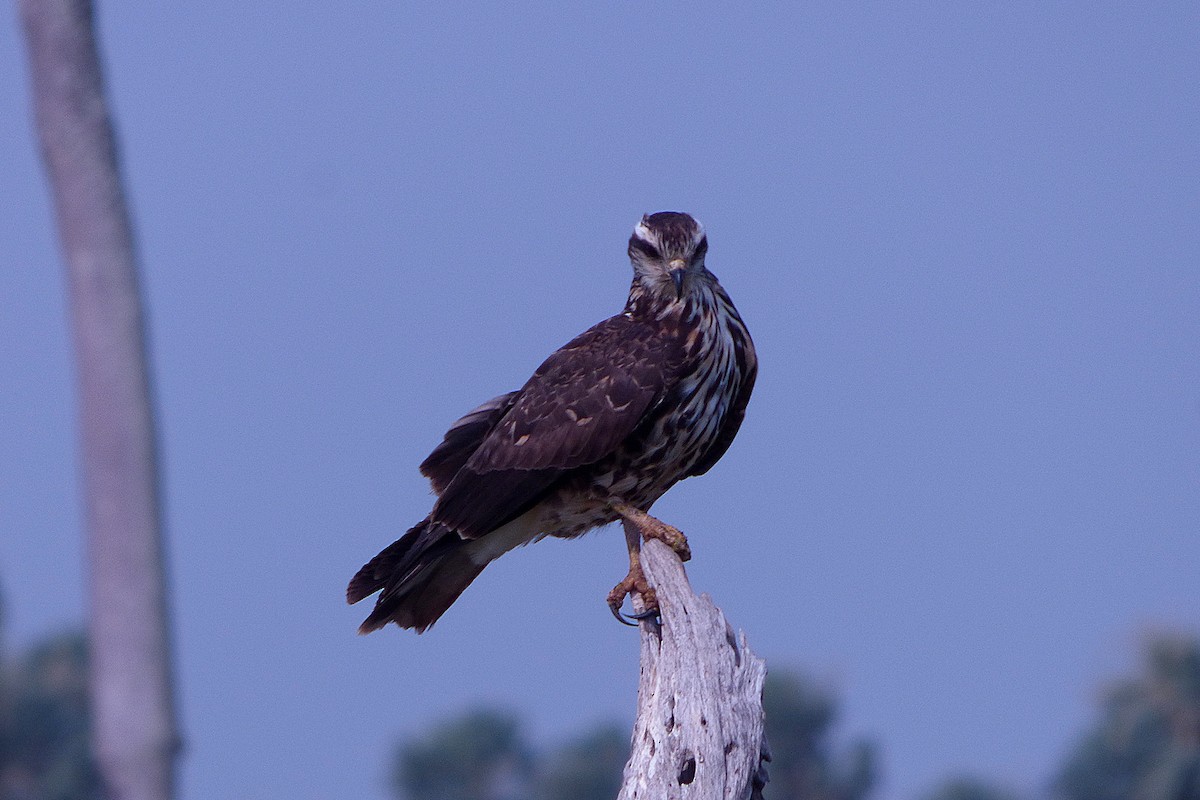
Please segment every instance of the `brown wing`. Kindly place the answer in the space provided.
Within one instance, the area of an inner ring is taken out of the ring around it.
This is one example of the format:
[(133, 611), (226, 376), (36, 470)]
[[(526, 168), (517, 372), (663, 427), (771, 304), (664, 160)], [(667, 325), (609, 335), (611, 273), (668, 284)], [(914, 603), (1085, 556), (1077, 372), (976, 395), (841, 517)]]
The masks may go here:
[(491, 399), (468, 413), (451, 425), (441, 442), (419, 466), (421, 474), (430, 479), (435, 493), (440, 495), (488, 434), (510, 409), (520, 391), (513, 391)]
[(689, 477), (702, 475), (718, 462), (731, 445), (743, 421), (749, 400), (757, 376), (757, 360), (752, 341), (748, 337), (743, 341), (735, 342), (737, 362), (744, 377), (738, 393), (725, 418), (715, 440), (704, 455), (690, 471)]
[(548, 358), (525, 385), (508, 410), (445, 488), (432, 513), (432, 519), (459, 532), (465, 538), (479, 538), (532, 507), (556, 480), (569, 470), (595, 462), (612, 453), (677, 381), (683, 362), (683, 347), (650, 324), (620, 314), (591, 328)]

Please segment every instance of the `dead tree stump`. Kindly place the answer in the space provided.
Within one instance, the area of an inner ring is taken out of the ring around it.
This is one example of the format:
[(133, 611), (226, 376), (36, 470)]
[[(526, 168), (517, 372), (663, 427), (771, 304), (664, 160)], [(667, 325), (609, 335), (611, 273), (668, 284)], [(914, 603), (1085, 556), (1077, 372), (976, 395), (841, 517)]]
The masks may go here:
[(637, 717), (634, 725), (631, 754), (617, 800), (761, 800), (769, 755), (763, 729), (762, 687), (766, 672), (765, 662), (749, 650), (744, 633), (736, 634), (709, 596), (694, 594), (679, 558), (664, 543), (651, 539), (642, 545), (641, 563), (647, 579), (658, 597), (661, 623), (649, 619), (640, 623), (641, 661)]

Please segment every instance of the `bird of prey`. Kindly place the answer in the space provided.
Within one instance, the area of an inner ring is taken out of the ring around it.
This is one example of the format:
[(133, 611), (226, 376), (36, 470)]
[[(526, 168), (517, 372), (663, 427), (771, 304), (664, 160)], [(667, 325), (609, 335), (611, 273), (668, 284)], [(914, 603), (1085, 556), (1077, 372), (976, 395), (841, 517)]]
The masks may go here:
[(624, 622), (620, 609), (626, 595), (637, 591), (648, 614), (657, 605), (638, 563), (640, 537), (662, 539), (685, 560), (691, 555), (683, 533), (647, 514), (652, 504), (679, 480), (706, 473), (726, 452), (741, 425), (756, 376), (757, 359), (750, 335), (726, 292), (705, 265), (707, 239), (702, 225), (685, 213), (661, 212), (642, 217), (627, 244), (634, 275), (625, 310), (585, 331), (549, 357), (521, 389), (495, 397), (457, 420), (420, 467), (438, 496), (429, 515), (362, 567), (347, 587), (347, 601), (353, 604), (379, 591), (375, 606), (358, 631), (364, 634), (391, 623), (421, 632), (431, 627), (490, 562), (515, 547), (549, 536), (572, 538), (621, 518), (627, 523), (630, 570), (607, 597), (611, 610)]

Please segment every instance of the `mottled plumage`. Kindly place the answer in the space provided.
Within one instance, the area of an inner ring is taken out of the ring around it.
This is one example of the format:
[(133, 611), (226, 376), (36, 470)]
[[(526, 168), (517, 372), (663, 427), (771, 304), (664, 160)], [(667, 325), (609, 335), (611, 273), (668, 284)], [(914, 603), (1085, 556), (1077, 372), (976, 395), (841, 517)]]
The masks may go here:
[(741, 424), (757, 371), (753, 344), (731, 301), (704, 264), (707, 242), (702, 226), (685, 213), (663, 212), (645, 217), (635, 229), (628, 248), (635, 275), (625, 310), (582, 333), (548, 358), (520, 390), (495, 397), (455, 422), (421, 467), (438, 497), (429, 516), (364, 566), (349, 584), (346, 597), (352, 604), (379, 590), (375, 608), (359, 630), (365, 633), (391, 622), (422, 631), (435, 622), (488, 563), (511, 548), (545, 536), (572, 537), (625, 516), (621, 507), (645, 512), (676, 481), (706, 472), (727, 450)]

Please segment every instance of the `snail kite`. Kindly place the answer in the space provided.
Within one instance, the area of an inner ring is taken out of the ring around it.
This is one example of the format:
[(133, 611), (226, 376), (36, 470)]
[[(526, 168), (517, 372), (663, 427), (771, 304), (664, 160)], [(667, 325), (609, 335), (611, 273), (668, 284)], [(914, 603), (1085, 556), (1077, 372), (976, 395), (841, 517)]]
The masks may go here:
[(375, 607), (359, 629), (363, 634), (392, 623), (422, 632), (438, 619), (488, 563), (513, 548), (547, 536), (570, 538), (622, 518), (636, 534), (628, 536), (630, 571), (607, 598), (619, 620), (623, 597), (636, 590), (651, 612), (657, 603), (638, 566), (638, 535), (663, 539), (685, 560), (690, 556), (683, 533), (647, 514), (652, 504), (678, 480), (705, 473), (723, 456), (739, 429), (755, 379), (757, 363), (752, 341), (731, 300), (705, 264), (707, 241), (703, 227), (687, 213), (662, 212), (642, 217), (627, 244), (634, 275), (625, 310), (587, 330), (549, 356), (522, 388), (493, 398), (456, 421), (420, 467), (438, 496), (429, 515), (360, 569), (348, 585), (347, 600), (353, 604), (378, 591)]

